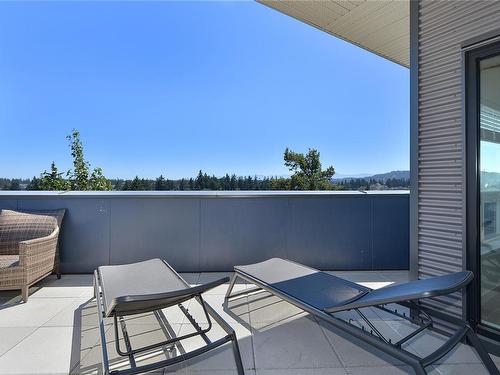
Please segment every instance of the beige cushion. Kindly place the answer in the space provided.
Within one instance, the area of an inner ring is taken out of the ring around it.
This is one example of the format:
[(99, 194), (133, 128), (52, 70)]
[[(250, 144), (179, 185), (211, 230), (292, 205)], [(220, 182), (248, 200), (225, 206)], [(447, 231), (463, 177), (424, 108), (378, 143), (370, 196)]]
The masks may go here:
[(4, 269), (8, 268), (17, 267), (19, 266), (19, 256), (17, 255), (0, 255), (0, 269)]

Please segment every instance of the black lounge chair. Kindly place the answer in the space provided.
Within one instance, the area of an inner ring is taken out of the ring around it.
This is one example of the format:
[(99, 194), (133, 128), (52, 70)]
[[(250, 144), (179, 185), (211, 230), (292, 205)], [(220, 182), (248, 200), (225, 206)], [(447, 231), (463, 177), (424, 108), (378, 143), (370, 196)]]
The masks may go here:
[[(101, 266), (94, 273), (94, 291), (97, 303), (101, 341), (103, 374), (135, 374), (147, 372), (173, 365), (197, 356), (216, 348), (231, 341), (237, 369), (239, 375), (244, 375), (238, 344), (234, 330), (203, 300), (202, 293), (229, 281), (228, 277), (198, 286), (192, 287), (167, 263), (159, 259), (152, 259), (142, 262), (124, 265), (108, 266)], [(165, 341), (137, 348), (132, 348), (126, 326), (124, 316), (154, 312), (177, 304), (197, 332), (171, 338)], [(135, 355), (159, 348), (173, 345), (184, 339), (200, 335), (207, 345), (175, 357), (152, 363), (137, 366)], [(110, 371), (106, 343), (104, 318), (114, 317), (115, 344), (117, 353), (121, 356), (128, 357), (130, 368), (119, 370)], [(201, 304), (208, 323), (207, 328), (202, 329), (193, 317), (181, 303), (194, 298)], [(227, 335), (213, 342), (205, 335), (213, 327), (210, 317), (220, 325)], [(119, 327), (121, 328), (125, 349), (120, 348)]]
[[(466, 337), (476, 350), (490, 374), (500, 374), (494, 363), (467, 322), (450, 316), (449, 320), (456, 328), (455, 333), (440, 347), (428, 356), (422, 358), (404, 349), (403, 344), (424, 331), (429, 330), (444, 334), (445, 332), (435, 326), (430, 311), (420, 304), (418, 300), (452, 293), (461, 290), (474, 278), (472, 272), (467, 271), (390, 286), (374, 290), (349, 281), (288, 260), (273, 258), (257, 264), (234, 267), (234, 273), (226, 295), (226, 299), (260, 290), (264, 290), (329, 323), (346, 333), (359, 339), (411, 366), (417, 375), (427, 374), (425, 368), (440, 359)], [(411, 333), (395, 342), (386, 338), (360, 309), (365, 307), (373, 307), (415, 324), (417, 328)], [(239, 278), (256, 285), (256, 287), (231, 294), (235, 282)], [(367, 326), (355, 324), (353, 320), (340, 317), (337, 313), (351, 310), (355, 311)], [(395, 304), (405, 307), (410, 314), (390, 308), (388, 304)]]

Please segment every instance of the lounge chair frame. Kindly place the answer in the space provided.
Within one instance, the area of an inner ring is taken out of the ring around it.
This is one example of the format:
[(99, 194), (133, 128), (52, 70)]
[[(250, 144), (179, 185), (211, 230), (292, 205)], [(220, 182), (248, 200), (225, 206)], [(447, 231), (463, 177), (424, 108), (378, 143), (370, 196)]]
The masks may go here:
[[(466, 321), (453, 317), (447, 317), (448, 321), (457, 327), (455, 332), (449, 337), (445, 343), (432, 353), (422, 358), (404, 349), (402, 345), (410, 339), (427, 330), (448, 336), (449, 334), (435, 326), (432, 316), (434, 312), (420, 304), (419, 300), (394, 301), (390, 303), (399, 305), (410, 309), (411, 314), (402, 313), (388, 307), (389, 304), (364, 306), (376, 308), (417, 325), (417, 329), (396, 342), (392, 342), (381, 333), (358, 308), (340, 310), (336, 312), (354, 310), (369, 327), (365, 329), (364, 324), (360, 327), (354, 324), (352, 319), (345, 320), (326, 309), (319, 309), (275, 288), (271, 285), (235, 268), (232, 278), (225, 297), (226, 301), (231, 298), (249, 294), (261, 290), (265, 291), (282, 299), (320, 319), (324, 320), (343, 332), (356, 338), (399, 360), (413, 368), (416, 375), (427, 375), (426, 367), (434, 363), (443, 357), (457, 345), (466, 338), (478, 354), (489, 373), (495, 375), (500, 375), (499, 371), (474, 331)], [(242, 279), (257, 286), (234, 293), (231, 293), (237, 279)], [(372, 290), (366, 287), (367, 291)]]
[[(168, 367), (193, 358), (231, 342), (238, 375), (244, 375), (240, 352), (235, 332), (219, 314), (208, 304), (204, 300), (201, 294), (205, 291), (227, 282), (230, 278), (223, 278), (219, 280), (192, 288), (166, 261), (162, 262), (186, 285), (186, 293), (184, 301), (194, 299), (200, 303), (208, 323), (206, 328), (202, 329), (195, 319), (181, 303), (165, 304), (162, 308), (177, 305), (194, 328), (196, 332), (174, 337), (164, 341), (138, 348), (132, 348), (129, 337), (124, 316), (152, 312), (156, 315), (164, 330), (167, 323), (161, 310), (144, 308), (133, 312), (122, 315), (115, 313), (106, 315), (103, 288), (100, 275), (98, 270), (94, 270), (94, 294), (97, 305), (102, 354), (102, 369), (104, 375), (129, 375), (147, 372), (162, 368)], [(135, 355), (158, 348), (164, 348), (168, 346), (173, 346), (183, 340), (195, 336), (200, 336), (207, 345), (178, 356), (153, 363), (137, 366)], [(128, 358), (131, 367), (120, 370), (110, 370), (109, 358), (106, 343), (106, 329), (104, 319), (112, 316), (114, 320), (114, 333), (116, 350), (119, 355)], [(207, 334), (213, 326), (211, 318), (226, 332), (225, 336), (215, 341), (210, 341)], [(121, 331), (126, 348), (124, 351), (120, 346), (119, 329)], [(149, 296), (135, 296), (127, 299), (138, 301)]]

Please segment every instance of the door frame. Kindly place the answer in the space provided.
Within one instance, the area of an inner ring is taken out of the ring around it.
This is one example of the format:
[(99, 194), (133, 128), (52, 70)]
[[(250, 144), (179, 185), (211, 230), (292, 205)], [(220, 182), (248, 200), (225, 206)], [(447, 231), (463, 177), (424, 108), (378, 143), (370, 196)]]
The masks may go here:
[(469, 285), (466, 292), (466, 317), (475, 329), (483, 336), (498, 342), (500, 341), (500, 330), (496, 330), (481, 323), (481, 293), (480, 240), (479, 230), (480, 226), (480, 206), (479, 167), (480, 163), (479, 148), (480, 134), (479, 87), (480, 77), (479, 62), (484, 59), (500, 55), (500, 41), (496, 41), (473, 48), (468, 49), (463, 53), (464, 79), (465, 129), (465, 141), (466, 145), (465, 152), (466, 186), (466, 231), (465, 268), (474, 272), (475, 278)]

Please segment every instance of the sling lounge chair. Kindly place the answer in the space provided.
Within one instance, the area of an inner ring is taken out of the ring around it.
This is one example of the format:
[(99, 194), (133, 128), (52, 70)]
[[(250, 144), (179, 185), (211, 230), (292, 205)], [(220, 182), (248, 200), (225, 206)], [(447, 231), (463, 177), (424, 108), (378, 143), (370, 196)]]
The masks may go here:
[[(492, 374), (499, 375), (500, 373), (492, 360), (467, 322), (450, 316), (449, 320), (457, 329), (442, 346), (427, 356), (422, 358), (404, 349), (402, 345), (422, 332), (429, 330), (444, 334), (440, 328), (436, 327), (431, 316), (431, 312), (419, 303), (421, 299), (449, 294), (461, 290), (474, 278), (472, 272), (467, 271), (385, 287), (374, 290), (349, 281), (288, 260), (273, 258), (260, 263), (243, 266), (236, 266), (226, 295), (226, 299), (260, 290), (264, 290), (329, 323), (347, 334), (356, 338), (411, 366), (417, 375), (427, 374), (425, 368), (439, 360), (465, 338), (474, 347), (488, 371)], [(360, 309), (367, 307), (372, 307), (393, 315), (399, 319), (404, 319), (414, 324), (417, 328), (409, 334), (394, 342), (384, 336)], [(257, 286), (240, 292), (231, 293), (238, 277)], [(350, 318), (342, 318), (347, 314), (334, 314), (350, 310), (357, 312), (363, 325), (358, 324)], [(393, 304), (399, 305), (410, 310), (411, 314), (403, 313), (401, 308), (393, 309), (388, 306)]]
[[(166, 262), (159, 259), (152, 259), (146, 261), (130, 264), (99, 267), (94, 273), (94, 293), (96, 297), (101, 341), (103, 374), (134, 374), (143, 373), (170, 366), (200, 355), (231, 341), (237, 370), (239, 375), (244, 375), (238, 344), (234, 330), (203, 300), (202, 293), (229, 281), (227, 277), (205, 284), (192, 287)], [(157, 312), (162, 309), (176, 305), (180, 308), (196, 331), (182, 336), (168, 338), (166, 341), (154, 343), (142, 347), (132, 348), (127, 330), (125, 317), (150, 312)], [(171, 346), (183, 340), (195, 336), (201, 336), (207, 345), (178, 356), (137, 366), (136, 355), (145, 354), (153, 350)], [(127, 357), (131, 368), (110, 371), (110, 367), (106, 345), (106, 330), (104, 318), (114, 318), (115, 343), (116, 351), (120, 356)], [(201, 305), (208, 323), (207, 328), (201, 328), (194, 318), (182, 304), (192, 298), (196, 299)], [(227, 333), (224, 337), (212, 342), (206, 335), (212, 327), (211, 317)], [(119, 329), (121, 329), (125, 348), (120, 347), (120, 340)]]

